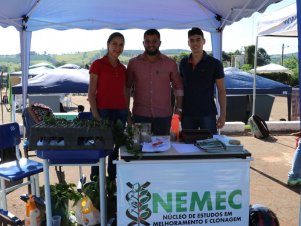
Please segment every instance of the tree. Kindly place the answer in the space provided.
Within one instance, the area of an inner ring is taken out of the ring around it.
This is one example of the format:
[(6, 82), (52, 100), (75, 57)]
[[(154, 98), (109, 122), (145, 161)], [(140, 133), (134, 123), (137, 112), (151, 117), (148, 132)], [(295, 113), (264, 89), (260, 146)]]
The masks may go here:
[(222, 61), (226, 61), (231, 62), (231, 55), (223, 51), (222, 52)]
[(284, 66), (288, 68), (292, 71), (293, 71), (294, 75), (298, 77), (298, 67), (299, 69), (298, 62), (298, 58), (297, 60), (296, 56), (292, 55), (290, 58), (286, 59), (284, 59)]
[(289, 58), (284, 60), (284, 66), (290, 69), (290, 70), (294, 70), (294, 69), (298, 68), (298, 58), (297, 60), (296, 56), (293, 55)]
[(247, 72), (251, 70), (252, 68), (253, 67), (249, 64), (245, 64), (240, 68), (244, 71), (248, 71)]
[(178, 65), (180, 63), (181, 59), (185, 58), (184, 57), (189, 55), (189, 53), (185, 52), (181, 52), (180, 54), (172, 56), (171, 58), (175, 60), (177, 63)]
[(257, 64), (258, 66), (262, 66), (270, 63), (271, 62), (271, 58), (270, 57), (265, 50), (266, 49), (260, 48), (258, 48), (257, 59)]
[(241, 51), (237, 50), (231, 55), (241, 55), (243, 53)]
[[(257, 53), (257, 66), (262, 66), (267, 64), (270, 63), (271, 60), (269, 55), (267, 53), (263, 48), (258, 48)], [(248, 64), (252, 65), (253, 68), (254, 66), (254, 61), (255, 45), (245, 46), (245, 63)]]
[(254, 58), (255, 46), (253, 45), (249, 46), (245, 46), (244, 49), (245, 47), (245, 64), (253, 65), (251, 66), (254, 67)]

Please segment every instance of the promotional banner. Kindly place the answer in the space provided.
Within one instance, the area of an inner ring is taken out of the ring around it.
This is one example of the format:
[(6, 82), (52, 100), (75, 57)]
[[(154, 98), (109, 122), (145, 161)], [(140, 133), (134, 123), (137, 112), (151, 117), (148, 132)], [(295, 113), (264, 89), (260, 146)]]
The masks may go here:
[(216, 160), (187, 160), (135, 161), (129, 162), (117, 161), (117, 222), (119, 226), (146, 225), (158, 226), (175, 225), (192, 225), (237, 226), (248, 225), (249, 209), (249, 159), (224, 159)]

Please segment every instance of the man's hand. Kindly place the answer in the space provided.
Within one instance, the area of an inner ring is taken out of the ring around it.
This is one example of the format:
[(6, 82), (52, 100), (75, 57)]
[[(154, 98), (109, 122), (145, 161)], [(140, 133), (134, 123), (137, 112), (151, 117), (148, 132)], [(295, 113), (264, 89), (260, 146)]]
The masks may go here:
[(223, 128), (225, 124), (225, 117), (221, 116), (217, 119), (216, 127), (219, 129)]
[(182, 115), (182, 108), (175, 108), (174, 114), (175, 114), (179, 115), (180, 119)]
[(133, 123), (132, 114), (130, 110), (128, 112), (127, 124), (130, 125), (134, 124)]

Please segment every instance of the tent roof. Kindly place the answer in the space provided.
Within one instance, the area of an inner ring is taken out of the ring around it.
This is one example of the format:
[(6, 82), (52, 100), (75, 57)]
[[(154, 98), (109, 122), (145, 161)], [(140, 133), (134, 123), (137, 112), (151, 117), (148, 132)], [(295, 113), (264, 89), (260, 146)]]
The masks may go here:
[(108, 1), (92, 0), (22, 0), (0, 0), (0, 26), (4, 27), (13, 26), (19, 31), (23, 30), (32, 31), (48, 28), (52, 28), (62, 30), (75, 28), (90, 29), (100, 29), (104, 28), (117, 29), (127, 29), (138, 28), (142, 29), (157, 28), (185, 29), (197, 26), (208, 32), (215, 32), (245, 17), (249, 17), (255, 12), (262, 12), (271, 4), (282, 0), (230, 0), (226, 1), (222, 0), (166, 0), (162, 1), (136, 0), (112, 0)]
[[(291, 73), (293, 72), (289, 69), (283, 66), (278, 64), (270, 63), (270, 64), (259, 67), (256, 68), (256, 72), (259, 73), (282, 73), (280, 72), (285, 73)], [(252, 69), (251, 72), (254, 72), (254, 69)]]
[(297, 8), (296, 3), (290, 5), (279, 10), (262, 17), (260, 21), (259, 19), (258, 26), (258, 36), (275, 36), (294, 37), (298, 37), (297, 20)]
[[(254, 75), (240, 70), (235, 68), (225, 68), (225, 81), (226, 91), (227, 95), (249, 94), (253, 94), (253, 89)], [(256, 75), (256, 94), (291, 94), (293, 88), (288, 85), (268, 79), (261, 76)]]
[[(35, 76), (39, 74), (45, 73), (46, 71), (51, 70), (55, 68), (56, 68), (56, 67), (48, 63), (40, 63), (36, 64), (29, 66), (29, 69), (28, 76)], [(16, 71), (9, 74), (12, 76), (22, 76), (22, 71)]]
[[(89, 71), (85, 69), (75, 69), (57, 68), (48, 71), (42, 74), (36, 76), (28, 80), (28, 94), (40, 94), (61, 93), (88, 93), (89, 75)], [(22, 94), (22, 83), (12, 87), (12, 94)]]

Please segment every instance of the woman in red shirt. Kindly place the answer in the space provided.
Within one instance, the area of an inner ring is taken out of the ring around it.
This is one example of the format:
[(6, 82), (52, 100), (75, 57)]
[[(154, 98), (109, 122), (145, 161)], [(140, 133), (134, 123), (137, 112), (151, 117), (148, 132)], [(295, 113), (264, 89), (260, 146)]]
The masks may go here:
[[(110, 35), (107, 41), (107, 47), (108, 51), (106, 55), (100, 59), (95, 60), (90, 67), (90, 80), (88, 94), (88, 98), (90, 105), (92, 114), (95, 119), (99, 119), (104, 118), (108, 119), (114, 124), (118, 119), (125, 125), (128, 115), (127, 101), (125, 85), (126, 77), (126, 69), (124, 65), (120, 63), (118, 58), (123, 52), (125, 40), (123, 34), (116, 32)], [(116, 150), (109, 156), (108, 167), (108, 174), (110, 179), (115, 179), (116, 175), (116, 166), (112, 164), (113, 160), (117, 159), (118, 155), (118, 150)], [(98, 169), (93, 167), (91, 176), (98, 175)]]

